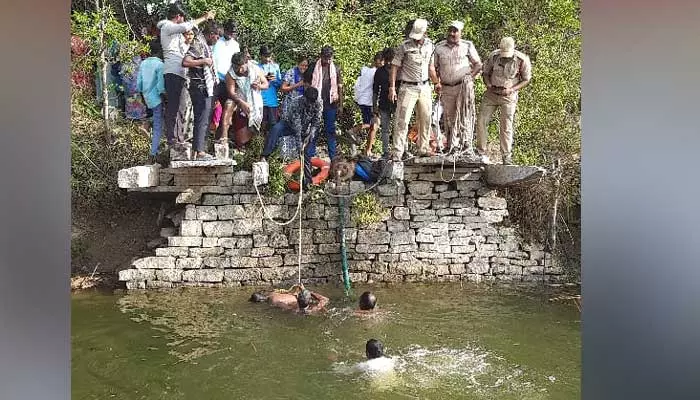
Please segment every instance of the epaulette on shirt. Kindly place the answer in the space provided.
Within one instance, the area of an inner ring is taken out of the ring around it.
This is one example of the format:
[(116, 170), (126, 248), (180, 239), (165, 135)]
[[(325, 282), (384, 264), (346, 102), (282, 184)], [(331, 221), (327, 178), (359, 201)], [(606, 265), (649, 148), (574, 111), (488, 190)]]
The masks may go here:
[[(523, 53), (517, 50), (515, 50), (513, 55), (524, 61), (529, 61), (529, 57)], [(500, 55), (500, 49), (496, 49), (489, 54), (489, 58), (492, 59), (499, 55)]]

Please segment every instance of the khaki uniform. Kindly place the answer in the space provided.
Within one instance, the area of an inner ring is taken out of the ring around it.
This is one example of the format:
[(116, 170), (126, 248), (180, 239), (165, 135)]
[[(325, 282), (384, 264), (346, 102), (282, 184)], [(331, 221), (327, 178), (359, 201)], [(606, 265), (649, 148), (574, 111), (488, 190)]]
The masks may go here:
[(393, 140), (394, 156), (401, 157), (405, 151), (409, 122), (414, 109), (417, 105), (417, 118), (421, 123), (419, 124), (418, 153), (426, 153), (430, 151), (429, 142), (429, 124), (423, 121), (430, 121), (431, 107), (431, 88), (429, 80), (429, 68), (433, 61), (434, 44), (427, 37), (420, 46), (410, 39), (403, 42), (398, 48), (392, 64), (401, 67), (397, 79), (401, 83), (397, 96), (397, 104)]
[(441, 96), (445, 126), (450, 148), (458, 148), (462, 146), (471, 151), (476, 117), (474, 93), (474, 83), (471, 75), (473, 71), (481, 66), (481, 60), (475, 47), (471, 41), (460, 40), (456, 46), (450, 46), (447, 41), (441, 41), (436, 45), (434, 57), (435, 67), (439, 76), (442, 87)]
[[(488, 135), (487, 127), (495, 110), (500, 107), (500, 142), (501, 154), (504, 159), (510, 159), (512, 153), (514, 117), (516, 110), (518, 98), (517, 91), (507, 96), (487, 91), (483, 97), (477, 123), (477, 153), (485, 155)], [(523, 81), (531, 79), (531, 63), (528, 56), (516, 50), (512, 60), (501, 66), (500, 57), (500, 50), (496, 50), (489, 55), (484, 65), (483, 76), (489, 76), (492, 87), (511, 88)]]

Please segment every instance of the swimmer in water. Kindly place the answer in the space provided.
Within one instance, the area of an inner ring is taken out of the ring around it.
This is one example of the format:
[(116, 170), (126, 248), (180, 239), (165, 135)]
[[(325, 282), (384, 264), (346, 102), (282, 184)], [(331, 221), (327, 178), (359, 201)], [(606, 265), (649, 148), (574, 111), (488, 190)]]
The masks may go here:
[(369, 291), (365, 291), (359, 298), (359, 309), (354, 311), (355, 316), (366, 316), (374, 313), (376, 305), (377, 300), (375, 295)]
[(368, 360), (360, 363), (356, 365), (356, 369), (357, 369), (363, 372), (372, 373), (384, 373), (393, 371), (395, 363), (394, 359), (385, 356), (383, 343), (376, 339), (371, 339), (366, 342), (366, 356)]
[(303, 285), (295, 285), (289, 293), (283, 293), (273, 292), (267, 295), (257, 292), (251, 295), (250, 301), (258, 303), (262, 302), (266, 302), (275, 307), (287, 310), (293, 310), (300, 313), (307, 314), (312, 314), (317, 313), (324, 309), (329, 302), (328, 298), (317, 293), (306, 289)]

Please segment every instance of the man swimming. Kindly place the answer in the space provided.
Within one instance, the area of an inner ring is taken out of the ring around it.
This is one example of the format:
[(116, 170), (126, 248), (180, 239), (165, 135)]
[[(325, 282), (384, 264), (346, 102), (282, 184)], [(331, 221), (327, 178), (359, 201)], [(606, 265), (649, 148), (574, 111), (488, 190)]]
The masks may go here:
[(267, 295), (260, 292), (253, 293), (249, 301), (258, 303), (262, 302), (266, 302), (275, 307), (287, 310), (293, 310), (305, 314), (310, 314), (317, 313), (325, 308), (329, 301), (328, 298), (317, 293), (307, 289), (302, 285), (294, 285), (288, 293), (273, 292)]
[(370, 373), (384, 373), (392, 371), (396, 361), (392, 358), (385, 356), (383, 343), (376, 339), (371, 339), (366, 342), (366, 355), (368, 360), (360, 363), (355, 366), (355, 368), (363, 372)]
[(377, 299), (375, 295), (369, 291), (365, 291), (359, 298), (359, 309), (354, 311), (355, 316), (364, 316), (373, 313), (375, 308)]

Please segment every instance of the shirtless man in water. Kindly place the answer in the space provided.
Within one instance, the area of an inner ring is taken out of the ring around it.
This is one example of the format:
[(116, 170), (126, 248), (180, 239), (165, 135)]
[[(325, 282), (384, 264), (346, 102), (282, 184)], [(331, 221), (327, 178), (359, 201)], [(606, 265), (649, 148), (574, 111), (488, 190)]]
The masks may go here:
[(268, 295), (265, 295), (259, 292), (253, 293), (250, 299), (251, 302), (267, 302), (271, 305), (286, 310), (293, 310), (300, 313), (307, 314), (314, 314), (324, 309), (329, 302), (328, 298), (315, 292), (305, 289), (303, 285), (296, 285), (292, 288), (291, 293), (283, 293), (273, 292)]

